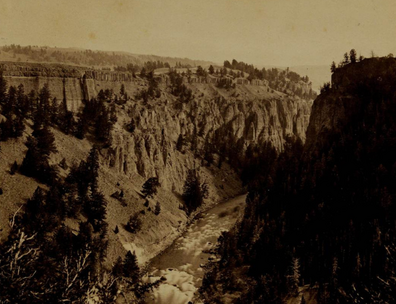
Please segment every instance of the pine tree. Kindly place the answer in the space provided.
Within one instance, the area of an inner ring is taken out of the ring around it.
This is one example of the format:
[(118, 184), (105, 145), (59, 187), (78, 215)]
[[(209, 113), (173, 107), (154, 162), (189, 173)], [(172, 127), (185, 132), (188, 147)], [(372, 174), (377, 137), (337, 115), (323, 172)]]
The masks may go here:
[(14, 112), (17, 100), (17, 92), (14, 86), (10, 86), (8, 90), (8, 93), (4, 99), (4, 102), (2, 106), (2, 113), (5, 117), (10, 118), (12, 117), (12, 115)]
[(144, 67), (141, 69), (140, 76), (141, 78), (145, 78), (146, 76), (146, 70)]
[(26, 118), (30, 110), (29, 106), (28, 97), (25, 95), (24, 88), (23, 84), (20, 84), (17, 89), (17, 104), (16, 108), (18, 109), (18, 113), (23, 116), (22, 117)]
[(188, 215), (202, 205), (203, 201), (208, 195), (208, 187), (206, 183), (201, 184), (199, 175), (195, 169), (191, 169), (188, 173), (183, 189), (183, 194), (182, 196), (185, 203), (187, 210)]
[(290, 282), (290, 289), (293, 293), (297, 294), (299, 285), (300, 283), (300, 263), (298, 258), (294, 257), (293, 257), (292, 261), (291, 270), (291, 275), (289, 276)]
[(90, 186), (91, 190), (92, 193), (96, 192), (98, 188), (97, 181), (98, 177), (99, 163), (99, 152), (97, 146), (94, 145), (91, 149), (86, 161), (85, 166), (85, 175), (84, 177)]
[(193, 134), (192, 132), (191, 139), (191, 143), (190, 150), (194, 152), (196, 152), (198, 147), (198, 139), (197, 128), (194, 124)]
[(135, 254), (130, 251), (128, 251), (125, 257), (123, 265), (123, 273), (125, 277), (132, 279), (132, 283), (134, 284), (138, 283), (140, 275), (140, 270), (137, 262), (137, 258)]
[(214, 74), (214, 67), (211, 65), (210, 64), (209, 70), (208, 70), (210, 74)]
[(85, 202), (84, 207), (84, 211), (87, 218), (94, 228), (95, 232), (96, 232), (100, 231), (105, 224), (106, 214), (106, 209), (107, 203), (105, 199), (103, 194), (100, 192), (95, 191), (95, 192), (91, 194), (90, 198)]
[(161, 207), (159, 202), (157, 202), (155, 206), (154, 213), (155, 215), (159, 215), (161, 211)]
[(57, 174), (54, 166), (50, 166), (48, 162), (50, 154), (57, 152), (54, 135), (52, 133), (47, 127), (42, 128), (33, 132), (33, 136), (29, 136), (26, 143), (28, 150), (24, 159), (21, 166), (21, 172), (26, 175), (37, 178), (43, 182), (48, 183), (55, 181)]
[(135, 131), (136, 127), (136, 123), (134, 118), (132, 118), (130, 123), (126, 126), (128, 131), (132, 133)]
[(132, 215), (131, 215), (129, 220), (125, 227), (126, 229), (127, 230), (132, 233), (136, 233), (140, 231), (142, 227), (143, 223), (141, 219), (139, 218), (139, 214), (140, 213), (136, 212)]
[(355, 49), (351, 49), (350, 52), (350, 57), (349, 55), (350, 59), (351, 64), (352, 63), (356, 63), (357, 59), (357, 54)]
[(3, 76), (3, 73), (0, 69), (0, 104), (3, 105), (5, 103), (6, 99), (7, 82)]
[(31, 234), (37, 232), (41, 234), (46, 230), (45, 226), (46, 222), (43, 218), (45, 215), (44, 209), (45, 207), (45, 194), (43, 188), (37, 187), (33, 195), (27, 202), (25, 208), (24, 219), (23, 217), (24, 224), (27, 229), (27, 233)]
[(18, 169), (18, 165), (16, 161), (15, 161), (11, 167), (10, 170), (10, 174), (13, 175), (15, 174)]
[(111, 123), (114, 124), (117, 122), (117, 117), (115, 103), (112, 103), (110, 106), (110, 111), (109, 115)]
[(149, 197), (153, 197), (157, 192), (157, 188), (160, 187), (160, 184), (157, 177), (151, 177), (144, 183), (142, 189), (142, 193), (144, 194), (145, 198)]
[(176, 149), (181, 152), (184, 153), (184, 149), (183, 148), (185, 144), (185, 140), (183, 135), (181, 134), (180, 133), (176, 144)]
[(345, 65), (349, 63), (350, 62), (349, 59), (348, 53), (345, 53), (344, 56), (343, 64)]
[(124, 84), (121, 84), (120, 92), (120, 96), (123, 97), (125, 94), (125, 88)]
[(51, 106), (50, 102), (51, 98), (51, 94), (47, 82), (40, 91), (39, 94), (39, 107), (38, 111), (40, 111), (40, 115), (42, 119), (42, 124), (46, 125), (50, 122)]
[(56, 97), (54, 98), (53, 98), (52, 102), (49, 108), (49, 118), (50, 122), (54, 125), (57, 125), (59, 121), (59, 114), (60, 110), (59, 108), (60, 106), (58, 102)]
[(333, 61), (331, 65), (331, 73), (334, 73), (336, 70), (336, 65), (334, 61)]
[(112, 272), (113, 276), (118, 277), (119, 277), (123, 276), (124, 272), (123, 269), (124, 271), (123, 265), (123, 261), (121, 257), (118, 257), (112, 268)]
[(49, 129), (46, 125), (43, 129), (35, 130), (32, 134), (37, 140), (37, 146), (41, 153), (45, 155), (45, 156), (49, 156), (52, 153), (56, 153), (57, 149), (55, 143), (55, 138), (53, 134)]

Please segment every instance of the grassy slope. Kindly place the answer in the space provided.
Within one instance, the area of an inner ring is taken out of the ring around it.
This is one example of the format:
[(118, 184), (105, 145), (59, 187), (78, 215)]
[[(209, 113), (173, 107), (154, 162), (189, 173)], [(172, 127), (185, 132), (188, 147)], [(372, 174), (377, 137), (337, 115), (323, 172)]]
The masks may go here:
[[(117, 170), (108, 166), (105, 149), (100, 156), (99, 188), (104, 193), (108, 203), (107, 212), (107, 218), (109, 225), (108, 266), (119, 256), (123, 256), (126, 250), (132, 250), (136, 252), (140, 263), (144, 263), (171, 243), (184, 229), (187, 221), (186, 213), (178, 208), (181, 204), (180, 193), (174, 193), (170, 190), (160, 188), (158, 194), (149, 203), (149, 208), (143, 205), (145, 201), (140, 192), (142, 185), (146, 179), (136, 173), (129, 175), (122, 174)], [(37, 186), (46, 187), (35, 180), (17, 173), (13, 176), (9, 174), (9, 168), (15, 160), (21, 165), (27, 149), (24, 143), (31, 130), (28, 126), (23, 137), (18, 139), (1, 142), (0, 183), (4, 193), (0, 197), (0, 236), (3, 241), (9, 232), (8, 222), (9, 216), (15, 212), (33, 193)], [(210, 196), (206, 204), (213, 204), (218, 201), (237, 194), (241, 189), (240, 183), (230, 168), (225, 164), (221, 171), (213, 166), (209, 169), (205, 167), (201, 171), (202, 179), (207, 181), (210, 187)], [(74, 163), (78, 163), (86, 158), (93, 144), (88, 139), (80, 140), (72, 136), (64, 134), (56, 129), (52, 129), (55, 136), (58, 153), (51, 154), (51, 164), (58, 164), (64, 157), (69, 167)], [(135, 235), (125, 231), (124, 226), (133, 212), (145, 210), (145, 215), (141, 215), (144, 224), (141, 232)], [(115, 126), (113, 133), (126, 133), (122, 125), (131, 118), (118, 106), (118, 121)], [(184, 155), (177, 151), (171, 151), (176, 154), (181, 166), (187, 166), (191, 161), (192, 155), (188, 152)], [(127, 205), (123, 206), (118, 200), (110, 197), (115, 191), (119, 191), (124, 190), (124, 197)], [(65, 222), (75, 230), (78, 226), (78, 219), (70, 219)], [(161, 205), (161, 212), (157, 217), (153, 212), (157, 200)], [(66, 176), (69, 171), (59, 168), (60, 175)], [(117, 224), (120, 233), (113, 233)], [(226, 189), (220, 189), (220, 184)]]

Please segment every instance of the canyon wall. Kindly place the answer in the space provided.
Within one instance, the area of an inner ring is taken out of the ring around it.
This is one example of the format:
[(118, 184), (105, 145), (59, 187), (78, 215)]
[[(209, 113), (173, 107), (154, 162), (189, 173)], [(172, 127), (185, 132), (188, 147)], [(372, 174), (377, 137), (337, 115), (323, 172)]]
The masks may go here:
[[(184, 211), (179, 208), (182, 204), (181, 197), (188, 170), (194, 168), (199, 168), (201, 179), (209, 184), (209, 197), (206, 201), (208, 206), (230, 198), (244, 190), (236, 174), (226, 162), (219, 169), (217, 154), (213, 165), (207, 166), (202, 160), (202, 149), (207, 139), (211, 139), (216, 131), (221, 130), (225, 140), (231, 143), (238, 142), (242, 145), (229, 147), (240, 153), (251, 143), (271, 142), (276, 149), (282, 150), (286, 136), (295, 136), (304, 141), (311, 109), (311, 102), (274, 91), (270, 92), (267, 86), (237, 85), (234, 89), (225, 90), (208, 83), (187, 83), (188, 88), (192, 90), (193, 98), (188, 103), (183, 103), (171, 93), (165, 82), (159, 85), (161, 96), (148, 101), (129, 99), (122, 105), (116, 104), (117, 120), (111, 133), (111, 145), (100, 150), (100, 171), (99, 186), (108, 201), (107, 212), (107, 220), (109, 224), (109, 246), (108, 261), (109, 265), (127, 250), (135, 251), (139, 258), (140, 264), (146, 262), (172, 242), (184, 229), (188, 219)], [(89, 76), (69, 74), (62, 70), (50, 71), (45, 69), (32, 76), (28, 72), (10, 71), (4, 75), (9, 85), (17, 86), (22, 83), (26, 92), (33, 90), (37, 91), (47, 83), (52, 96), (60, 100), (66, 98), (68, 108), (76, 113), (81, 106), (81, 100), (96, 96), (100, 90), (110, 89), (117, 95), (123, 83), (128, 96), (133, 97), (142, 90), (148, 89), (147, 82), (138, 78), (126, 81), (102, 80), (101, 76)], [(51, 155), (51, 163), (57, 165), (64, 158), (68, 164), (78, 163), (86, 158), (93, 143), (87, 139), (81, 140), (54, 129), (58, 153)], [(30, 194), (18, 190), (21, 184), (31, 184), (29, 189), (34, 189), (36, 181), (17, 174), (17, 179), (5, 174), (5, 181), (3, 185), (4, 194), (9, 200), (4, 218), (17, 209), (17, 204), (24, 201)], [(1, 147), (5, 158), (4, 171), (16, 160), (20, 164), (24, 156), (24, 142), (26, 137), (15, 142), (7, 142)], [(142, 185), (149, 177), (158, 177), (161, 184), (158, 194), (147, 203), (141, 193)], [(123, 227), (134, 212), (140, 212), (143, 223), (143, 230), (136, 234), (129, 233)], [(189, 138), (197, 132), (197, 151), (191, 151), (189, 140), (182, 151), (177, 151), (176, 146), (179, 135)], [(126, 127), (133, 117), (136, 123), (135, 132), (129, 132)], [(124, 194), (124, 201), (120, 202), (111, 195), (122, 190)], [(161, 214), (157, 216), (152, 211), (158, 201), (161, 205)], [(66, 225), (79, 229), (74, 220), (69, 220)], [(59, 168), (61, 176), (66, 176), (69, 171)], [(21, 152), (16, 159), (15, 149)], [(120, 230), (117, 234), (113, 233), (116, 227)], [(81, 73), (77, 68), (73, 73)]]

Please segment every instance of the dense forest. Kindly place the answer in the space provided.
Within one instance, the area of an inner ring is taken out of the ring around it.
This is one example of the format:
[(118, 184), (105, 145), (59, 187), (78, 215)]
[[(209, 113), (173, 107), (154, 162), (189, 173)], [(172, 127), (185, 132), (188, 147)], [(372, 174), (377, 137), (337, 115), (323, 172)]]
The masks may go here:
[(394, 303), (396, 290), (395, 263), (396, 219), (395, 215), (396, 149), (396, 94), (392, 88), (396, 80), (396, 61), (391, 56), (387, 58), (374, 58), (348, 61), (333, 71), (333, 86), (328, 86), (316, 100), (312, 115), (319, 115), (323, 108), (331, 106), (338, 107), (345, 115), (340, 115), (332, 128), (323, 129), (313, 138), (309, 138), (311, 125), (308, 129), (308, 138), (305, 146), (291, 137), (280, 154), (269, 146), (249, 151), (252, 157), (245, 168), (245, 175), (251, 177), (245, 213), (242, 221), (231, 231), (222, 235), (219, 248), (221, 259), (207, 274), (203, 283), (202, 294), (208, 301), (222, 303), (223, 294), (232, 293), (239, 295), (236, 303), (284, 303), (287, 298), (297, 294), (303, 288), (314, 292), (318, 303)]
[(223, 64), (224, 68), (231, 69), (230, 73), (236, 73), (232, 70), (238, 70), (236, 76), (240, 77), (244, 77), (246, 72), (248, 75), (247, 79), (251, 81), (255, 79), (264, 80), (268, 81), (269, 85), (272, 89), (287, 93), (293, 94), (301, 98), (308, 99), (315, 99), (317, 95), (316, 92), (311, 89), (309, 91), (305, 91), (299, 86), (293, 86), (292, 83), (296, 83), (311, 84), (308, 76), (301, 76), (295, 72), (289, 70), (289, 68), (282, 70), (275, 68), (268, 69), (262, 68), (261, 70), (253, 66), (255, 65), (245, 63), (241, 61), (239, 63), (237, 60), (233, 59), (231, 63), (227, 60)]
[[(204, 136), (205, 121), (196, 125), (190, 133), (180, 134), (175, 147), (181, 153), (192, 153), (202, 165), (222, 167), (223, 162), (228, 162), (240, 176), (249, 193), (243, 218), (230, 232), (223, 233), (219, 240), (218, 253), (221, 261), (212, 264), (204, 279), (200, 294), (209, 302), (222, 303), (225, 294), (236, 294), (236, 303), (283, 303), (303, 290), (312, 292), (319, 303), (392, 303), (395, 299), (396, 246), (395, 190), (396, 174), (396, 95), (393, 89), (396, 78), (396, 62), (392, 55), (385, 58), (358, 59), (352, 50), (338, 67), (331, 66), (333, 74), (332, 83), (325, 84), (315, 102), (305, 145), (296, 138), (288, 137), (281, 152), (265, 142), (255, 143), (236, 137), (225, 125)], [(106, 220), (106, 200), (98, 185), (99, 151), (111, 145), (111, 132), (117, 120), (116, 108), (121, 107), (130, 99), (122, 85), (119, 93), (102, 89), (95, 98), (84, 100), (78, 114), (67, 111), (66, 100), (59, 101), (52, 97), (47, 84), (38, 91), (25, 92), (23, 85), (9, 87), (0, 74), (0, 103), (1, 107), (0, 142), (21, 137), (28, 127), (31, 132), (26, 138), (27, 151), (22, 163), (12, 165), (8, 174), (21, 173), (42, 183), (23, 206), (10, 219), (11, 232), (7, 240), (0, 245), (0, 301), (7, 303), (53, 303), (68, 302), (83, 303), (93, 297), (110, 304), (120, 292), (129, 293), (136, 302), (155, 284), (142, 283), (135, 253), (129, 251), (124, 258), (119, 258), (110, 270), (103, 266), (108, 244), (108, 226)], [(69, 168), (65, 177), (57, 171), (68, 166), (64, 160), (59, 165), (50, 165), (50, 156), (57, 152), (52, 128), (79, 139), (88, 138), (93, 146), (87, 158)], [(208, 196), (208, 186), (195, 167), (188, 172), (181, 196), (186, 214), (192, 215)], [(195, 98), (194, 93), (182, 81), (182, 76), (170, 69), (170, 86), (165, 89), (176, 98), (175, 107), (181, 107)], [(134, 98), (147, 106), (162, 94), (151, 70), (141, 75), (147, 84)], [(157, 178), (149, 177), (140, 191), (146, 199), (155, 196), (160, 185)], [(315, 129), (315, 118), (330, 109), (334, 110), (331, 127)], [(128, 234), (141, 230), (142, 222), (137, 211), (125, 225)], [(124, 127), (133, 134), (139, 121), (130, 113), (131, 121)], [(66, 219), (81, 219), (77, 231), (64, 224)], [(231, 68), (247, 72), (248, 66), (235, 61)], [(215, 96), (217, 104), (226, 102), (223, 96)], [(113, 196), (123, 203), (123, 191)], [(161, 206), (158, 202), (153, 213), (160, 215)], [(305, 77), (297, 81), (309, 82)]]
[(152, 55), (137, 55), (124, 52), (114, 52), (96, 51), (80, 49), (32, 46), (24, 46), (12, 44), (0, 47), (0, 58), (5, 58), (0, 60), (24, 62), (24, 61), (37, 62), (52, 62), (86, 66), (100, 66), (107, 70), (113, 67), (117, 70), (122, 71), (129, 71), (133, 72), (140, 71), (143, 67), (149, 71), (158, 68), (166, 68), (171, 66), (180, 67), (193, 67), (200, 64), (207, 64), (207, 62), (198, 60), (192, 60), (185, 58), (178, 58), (164, 57)]
[[(7, 238), (0, 243), (0, 303), (89, 303), (92, 299), (98, 303), (112, 303), (121, 294), (133, 303), (142, 301), (145, 293), (161, 282), (145, 283), (141, 282), (141, 274), (135, 253), (128, 250), (124, 258), (119, 257), (110, 268), (104, 266), (108, 246), (109, 230), (107, 220), (107, 201), (98, 184), (100, 151), (109, 147), (112, 141), (111, 132), (117, 120), (116, 107), (123, 107), (129, 98), (123, 84), (117, 93), (108, 89), (99, 91), (97, 97), (83, 101), (80, 109), (76, 114), (68, 110), (66, 100), (59, 101), (51, 96), (50, 88), (46, 83), (38, 92), (33, 91), (26, 93), (22, 84), (17, 87), (7, 85), (7, 82), (0, 72), (0, 143), (18, 138), (23, 138), (27, 151), (21, 163), (14, 162), (7, 174), (13, 175), (19, 173), (36, 180), (40, 185), (10, 218), (10, 232)], [(93, 146), (89, 155), (78, 163), (68, 164), (64, 158), (59, 164), (51, 164), (51, 155), (58, 153), (52, 129), (56, 129), (67, 135), (82, 139), (87, 138)], [(200, 179), (199, 170), (194, 168), (190, 170), (183, 189), (184, 206), (179, 207), (189, 215), (199, 208), (208, 194), (207, 184)], [(144, 104), (161, 94), (151, 71), (143, 76), (149, 85), (136, 96), (136, 100), (142, 99)], [(136, 211), (125, 224), (125, 230), (133, 235), (142, 229), (141, 212)], [(142, 193), (146, 199), (155, 195), (160, 184), (157, 177), (150, 177), (143, 185)], [(180, 142), (178, 148), (182, 150), (189, 148), (192, 152), (198, 155), (197, 132)], [(133, 113), (129, 113), (132, 118), (126, 129), (132, 134), (140, 121), (133, 119)], [(123, 190), (110, 196), (125, 204)], [(161, 212), (161, 204), (157, 201), (152, 211), (157, 217)], [(67, 219), (78, 222), (78, 230), (66, 224)], [(59, 173), (61, 167), (66, 172), (66, 176)], [(113, 232), (117, 234), (119, 230), (117, 226)], [(180, 97), (179, 92), (172, 92)], [(204, 155), (209, 158), (208, 152)]]
[[(106, 200), (98, 186), (99, 150), (107, 145), (110, 139), (110, 131), (115, 121), (114, 104), (109, 104), (109, 92), (100, 91), (97, 97), (85, 102), (75, 121), (74, 114), (67, 110), (65, 100), (60, 103), (52, 96), (46, 84), (37, 94), (35, 91), (25, 94), (23, 85), (8, 88), (5, 80), (0, 73), (0, 103), (3, 117), (0, 124), (0, 140), (4, 141), (22, 136), (27, 124), (31, 126), (33, 132), (27, 138), (25, 144), (28, 149), (21, 164), (14, 163), (8, 173), (13, 174), (17, 172), (38, 180), (44, 186), (39, 186), (25, 204), (10, 217), (11, 230), (7, 240), (0, 243), (0, 303), (85, 303), (91, 299), (99, 300), (103, 303), (112, 303), (120, 292), (126, 293), (136, 302), (152, 284), (143, 284), (140, 280), (139, 269), (135, 254), (129, 251), (123, 260), (120, 256), (111, 269), (104, 268), (103, 264), (108, 244), (108, 226), (106, 220)], [(64, 160), (58, 165), (49, 165), (50, 154), (57, 153), (55, 141), (51, 128), (57, 128), (63, 132), (81, 139), (89, 134), (95, 142), (86, 160), (69, 167)], [(78, 232), (63, 223), (67, 218), (80, 219)], [(58, 167), (69, 169), (66, 177), (60, 176)]]

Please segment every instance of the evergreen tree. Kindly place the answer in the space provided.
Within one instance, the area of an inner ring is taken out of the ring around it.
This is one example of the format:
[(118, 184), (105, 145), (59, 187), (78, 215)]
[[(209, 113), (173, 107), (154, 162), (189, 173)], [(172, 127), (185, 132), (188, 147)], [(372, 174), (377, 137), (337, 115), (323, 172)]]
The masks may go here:
[(139, 214), (140, 213), (136, 212), (132, 215), (131, 215), (129, 220), (125, 227), (126, 229), (127, 230), (132, 233), (136, 233), (140, 231), (142, 227), (143, 223), (141, 219), (139, 218)]
[(18, 86), (17, 93), (17, 108), (20, 115), (22, 115), (25, 119), (30, 111), (30, 110), (28, 97), (25, 95), (23, 83)]
[(26, 145), (28, 148), (26, 155), (22, 163), (21, 168), (22, 173), (28, 176), (35, 177), (42, 181), (42, 182), (49, 183), (53, 182), (56, 179), (57, 173), (54, 167), (49, 165), (49, 157), (51, 153), (55, 153), (57, 152), (54, 135), (51, 132), (47, 127), (42, 128), (33, 132), (33, 136), (29, 136), (27, 140)]
[(176, 144), (176, 149), (181, 152), (184, 153), (184, 149), (183, 149), (185, 144), (185, 140), (183, 135), (181, 134), (180, 133)]
[(49, 118), (50, 122), (54, 125), (58, 125), (59, 121), (59, 109), (60, 105), (59, 104), (56, 97), (54, 98), (53, 99), (51, 105), (50, 103), (49, 112)]
[(214, 68), (211, 64), (208, 71), (209, 71), (209, 74), (214, 74)]
[(111, 131), (113, 126), (110, 120), (109, 114), (108, 110), (104, 108), (97, 118), (96, 117), (95, 128), (95, 135), (97, 139), (107, 144), (109, 144), (111, 137)]
[(183, 194), (182, 196), (186, 206), (188, 214), (192, 213), (195, 210), (202, 205), (204, 199), (208, 197), (208, 187), (206, 183), (201, 184), (199, 176), (195, 168), (188, 171), (187, 178), (184, 185), (183, 190)]
[(4, 104), (6, 100), (7, 82), (5, 78), (3, 77), (3, 73), (0, 69), (0, 104), (2, 105)]
[(141, 69), (140, 76), (141, 78), (145, 78), (146, 76), (146, 70), (144, 67)]
[(331, 73), (334, 73), (336, 70), (336, 65), (334, 61), (333, 61), (331, 65)]
[(205, 77), (207, 76), (207, 72), (202, 68), (203, 67), (199, 65), (197, 68), (196, 75), (197, 73), (197, 76)]
[[(39, 94), (39, 108), (38, 106), (39, 115), (41, 116), (43, 125), (47, 125), (48, 124), (50, 120), (51, 108), (50, 99), (51, 101), (51, 95), (48, 84), (46, 83), (40, 91)], [(38, 125), (35, 129), (39, 127)]]
[(194, 124), (194, 127), (193, 132), (191, 138), (191, 143), (190, 150), (194, 152), (196, 152), (198, 148), (198, 139), (197, 128)]
[(350, 56), (349, 54), (350, 60), (351, 63), (356, 63), (357, 59), (357, 54), (355, 49), (351, 49), (350, 52)]
[(84, 211), (86, 215), (89, 222), (93, 227), (95, 232), (100, 231), (103, 227), (107, 225), (105, 221), (106, 217), (106, 209), (107, 203), (105, 199), (103, 193), (95, 191), (91, 195), (89, 199), (85, 201), (84, 207)]
[(15, 174), (18, 169), (18, 165), (16, 161), (15, 161), (11, 167), (10, 170), (10, 174), (13, 175)]
[(126, 92), (125, 91), (125, 85), (123, 84), (121, 84), (120, 92), (120, 96), (123, 97), (124, 96)]
[(299, 259), (294, 257), (292, 260), (291, 270), (290, 281), (290, 289), (293, 293), (297, 294), (298, 293), (298, 289), (300, 282), (300, 266)]
[(140, 275), (140, 270), (137, 262), (137, 258), (135, 254), (130, 251), (128, 251), (125, 257), (123, 265), (123, 275), (126, 277), (131, 279), (133, 284), (134, 284), (138, 283)]
[(132, 118), (130, 123), (126, 126), (128, 131), (132, 133), (135, 131), (136, 127), (136, 123), (134, 118)]
[(350, 63), (348, 53), (345, 53), (344, 56), (343, 64), (345, 65), (349, 63)]
[(157, 202), (155, 206), (154, 213), (155, 215), (159, 215), (161, 211), (161, 207), (159, 202)]
[(5, 117), (10, 118), (12, 118), (12, 114), (14, 113), (17, 99), (17, 92), (14, 86), (10, 86), (8, 90), (8, 93), (4, 99), (3, 97), (4, 102), (2, 106), (2, 113)]
[(144, 194), (145, 198), (149, 197), (153, 197), (157, 192), (157, 188), (161, 185), (160, 184), (157, 177), (151, 177), (143, 184), (142, 189), (142, 193)]
[(91, 149), (86, 161), (85, 166), (85, 175), (84, 177), (90, 186), (91, 190), (92, 193), (96, 192), (98, 188), (97, 181), (98, 177), (99, 163), (99, 152), (97, 146), (94, 145)]
[(123, 276), (124, 272), (123, 263), (123, 261), (121, 257), (118, 257), (112, 268), (112, 272), (113, 276), (118, 277), (119, 277)]

